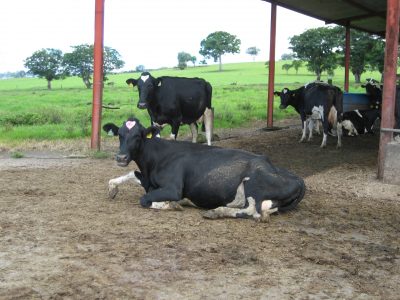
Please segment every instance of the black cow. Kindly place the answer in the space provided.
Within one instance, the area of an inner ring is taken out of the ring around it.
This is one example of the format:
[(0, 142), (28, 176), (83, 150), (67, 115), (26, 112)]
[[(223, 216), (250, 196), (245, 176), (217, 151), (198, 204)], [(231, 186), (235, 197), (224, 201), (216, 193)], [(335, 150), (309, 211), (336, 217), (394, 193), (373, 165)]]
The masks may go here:
[[(376, 80), (369, 78), (365, 80), (367, 81), (365, 85), (361, 85), (366, 89), (366, 94), (368, 95), (370, 104), (370, 107), (374, 109), (378, 109), (381, 114), (383, 95), (383, 85), (381, 84)], [(394, 128), (396, 129), (400, 129), (400, 86), (396, 86), (396, 90), (395, 107), (394, 106), (395, 112), (395, 121)]]
[(369, 99), (369, 107), (372, 109), (376, 109), (380, 110), (381, 109), (382, 99), (382, 88), (383, 86), (377, 80), (369, 78), (366, 79), (366, 84), (360, 86), (366, 89), (366, 93)]
[(169, 77), (166, 76), (155, 78), (148, 72), (144, 72), (137, 80), (131, 78), (125, 81), (128, 85), (131, 84), (138, 87), (139, 95), (139, 99), (137, 107), (141, 109), (147, 109), (153, 125), (161, 126), (168, 124), (172, 126), (172, 132), (171, 136), (176, 140), (180, 124), (189, 124), (192, 132), (192, 142), (196, 142), (197, 138), (197, 121), (202, 118), (205, 126), (207, 144), (211, 145), (212, 132), (213, 128), (213, 113), (211, 105), (212, 91), (211, 85), (203, 79), (197, 78)]
[(377, 109), (370, 109), (368, 110), (357, 110), (345, 112), (343, 114), (343, 119), (342, 123), (343, 129), (343, 136), (354, 136), (366, 133), (374, 134), (372, 130), (375, 122), (380, 116), (380, 111)]
[(130, 179), (138, 182), (146, 189), (146, 194), (141, 197), (140, 204), (144, 207), (149, 207), (154, 203), (167, 201), (176, 202), (184, 198), (188, 199), (198, 207), (210, 209), (204, 213), (203, 217), (215, 219), (224, 217), (243, 218), (252, 218), (262, 221), (266, 221), (272, 212), (283, 212), (293, 209), (303, 198), (305, 191), (305, 185), (302, 179), (283, 169), (273, 166), (266, 156), (257, 155), (244, 151), (162, 139), (150, 137), (154, 131), (154, 127), (144, 128), (137, 119), (130, 119), (119, 128), (120, 151), (116, 158), (118, 166), (126, 166), (133, 160), (139, 168), (141, 172), (131, 172)]
[(281, 92), (274, 92), (274, 94), (280, 96), (281, 101), (280, 108), (283, 109), (287, 108), (289, 105), (293, 106), (300, 115), (302, 123), (302, 135), (300, 142), (305, 141), (307, 130), (307, 123), (309, 122), (309, 141), (312, 137), (313, 122), (318, 120), (322, 122), (323, 130), (323, 139), (320, 147), (326, 147), (327, 137), (329, 131), (334, 132), (336, 128), (338, 138), (337, 147), (341, 147), (341, 142), (342, 128), (341, 121), (343, 110), (343, 93), (339, 88), (331, 85), (319, 82), (314, 82), (293, 90), (289, 90), (288, 88), (284, 88)]

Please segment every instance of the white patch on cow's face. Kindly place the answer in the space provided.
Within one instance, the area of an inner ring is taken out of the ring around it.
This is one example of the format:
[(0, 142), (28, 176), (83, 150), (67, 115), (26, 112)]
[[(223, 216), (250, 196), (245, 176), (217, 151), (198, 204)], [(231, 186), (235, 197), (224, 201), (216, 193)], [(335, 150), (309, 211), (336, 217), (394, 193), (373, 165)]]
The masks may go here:
[(288, 89), (286, 88), (283, 89), (283, 94), (284, 94), (288, 93)]
[(107, 133), (107, 135), (112, 136), (114, 136), (114, 134), (111, 128)]
[(130, 130), (135, 126), (136, 122), (137, 121), (127, 121), (125, 124), (128, 129)]
[(314, 106), (312, 109), (312, 113), (311, 118), (314, 120), (320, 120), (324, 121), (324, 109), (322, 105), (318, 106)]
[(143, 75), (142, 77), (141, 75), (141, 80), (144, 82), (146, 82), (149, 77), (149, 75)]

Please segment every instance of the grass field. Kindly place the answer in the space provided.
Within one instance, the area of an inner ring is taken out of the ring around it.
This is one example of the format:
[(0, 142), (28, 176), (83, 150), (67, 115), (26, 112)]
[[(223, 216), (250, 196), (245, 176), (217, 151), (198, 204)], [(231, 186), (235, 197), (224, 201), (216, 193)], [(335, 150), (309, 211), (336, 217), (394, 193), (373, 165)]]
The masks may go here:
[[(28, 139), (42, 140), (78, 138), (87, 136), (91, 134), (92, 90), (86, 89), (80, 78), (73, 77), (52, 82), (52, 90), (47, 90), (47, 84), (44, 79), (32, 78), (0, 80), (0, 144), (9, 144)], [(215, 110), (215, 128), (226, 128), (243, 126), (252, 121), (266, 119), (266, 109), (268, 70), (262, 62), (253, 63), (227, 64), (223, 66), (223, 71), (219, 73), (217, 65), (189, 68), (185, 70), (167, 69), (152, 71), (152, 75), (156, 77), (165, 75), (187, 77), (200, 77), (205, 79), (213, 85), (213, 106)], [(105, 85), (103, 96), (103, 104), (108, 104), (120, 107), (120, 109), (103, 109), (102, 116), (102, 123), (113, 122), (120, 124), (129, 116), (135, 115), (146, 125), (150, 125), (147, 112), (136, 108), (138, 97), (137, 89), (126, 85), (125, 80), (131, 77), (138, 78), (140, 73), (124, 73), (108, 76), (113, 85)], [(276, 67), (276, 73), (275, 82), (276, 90), (280, 90), (284, 87), (296, 88), (308, 82), (315, 80), (316, 76), (307, 71), (305, 67), (301, 68), (297, 75), (293, 69), (286, 73), (281, 67), (284, 62), (278, 61)], [(292, 109), (279, 110), (279, 99), (275, 97), (274, 110), (274, 120), (281, 119), (295, 113)], [(333, 79), (334, 84), (343, 88), (344, 69), (338, 69)], [(351, 91), (363, 93), (364, 89), (355, 84), (351, 75)], [(362, 78), (380, 78), (379, 73), (365, 73)], [(182, 134), (188, 131), (187, 126), (182, 126), (180, 130)], [(169, 128), (163, 134), (169, 134)], [(321, 80), (326, 80), (326, 74)]]

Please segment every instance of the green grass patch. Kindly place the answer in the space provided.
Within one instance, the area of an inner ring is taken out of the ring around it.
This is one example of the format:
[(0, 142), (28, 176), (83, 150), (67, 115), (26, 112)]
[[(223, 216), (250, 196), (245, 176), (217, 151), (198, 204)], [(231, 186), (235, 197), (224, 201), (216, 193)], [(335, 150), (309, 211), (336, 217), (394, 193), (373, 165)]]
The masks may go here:
[[(0, 80), (0, 142), (20, 141), (28, 139), (39, 140), (72, 139), (90, 136), (91, 132), (92, 96), (92, 89), (86, 89), (81, 79), (76, 77), (71, 77), (66, 79), (52, 82), (52, 90), (47, 90), (47, 84), (46, 80), (35, 78), (14, 79)], [(157, 70), (151, 72), (154, 77), (163, 76), (196, 77), (204, 78), (213, 85), (213, 105), (215, 113), (215, 128), (224, 128), (239, 127), (255, 120), (265, 120), (267, 113), (267, 90), (268, 70), (261, 61), (252, 63), (224, 64), (222, 73), (218, 71), (218, 65), (195, 67), (190, 67), (184, 70), (172, 69)], [(102, 109), (102, 124), (112, 122), (121, 125), (129, 116), (134, 116), (141, 120), (144, 126), (150, 126), (150, 120), (146, 111), (137, 109), (138, 91), (125, 83), (126, 79), (139, 77), (140, 73), (123, 73), (108, 76), (113, 85), (105, 85), (103, 93), (103, 104), (120, 108), (118, 109)], [(276, 66), (275, 89), (281, 91), (284, 87), (297, 88), (306, 83), (316, 79), (315, 75), (307, 71), (305, 67), (300, 68), (297, 75), (294, 70), (289, 70), (288, 74), (280, 68), (284, 62), (277, 62)], [(284, 119), (297, 113), (291, 108), (284, 110), (279, 110), (279, 98), (275, 96), (274, 105), (274, 120)], [(332, 83), (343, 88), (344, 69), (337, 69)], [(363, 88), (351, 81), (351, 92), (364, 92)], [(363, 78), (380, 78), (379, 73), (364, 73)], [(181, 126), (179, 135), (190, 133), (188, 126)], [(170, 134), (170, 128), (166, 128), (162, 134), (166, 136)], [(323, 75), (323, 80), (327, 80), (327, 76)]]

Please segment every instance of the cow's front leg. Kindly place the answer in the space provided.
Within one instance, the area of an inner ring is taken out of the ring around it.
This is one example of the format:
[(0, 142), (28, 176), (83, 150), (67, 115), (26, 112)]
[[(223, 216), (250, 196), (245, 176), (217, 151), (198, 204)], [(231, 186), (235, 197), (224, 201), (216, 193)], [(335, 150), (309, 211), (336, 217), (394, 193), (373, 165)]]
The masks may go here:
[(140, 199), (140, 203), (143, 207), (147, 208), (151, 207), (153, 202), (175, 201), (177, 201), (181, 200), (181, 192), (178, 191), (178, 189), (171, 187), (167, 187), (169, 188), (161, 188), (155, 189), (142, 196)]
[(302, 136), (299, 142), (301, 143), (305, 140), (306, 136), (307, 121), (305, 120), (303, 121), (302, 122)]
[(257, 220), (264, 220), (262, 219), (261, 218), (261, 214), (257, 212), (256, 206), (255, 199), (251, 197), (248, 197), (247, 200), (248, 206), (245, 208), (235, 208), (229, 207), (223, 206), (225, 207), (219, 207), (215, 209), (209, 210), (204, 212), (203, 215), (204, 218), (213, 219), (230, 217), (231, 218), (253, 218)]
[(141, 181), (137, 177), (134, 170), (131, 172), (130, 172), (126, 175), (122, 176), (109, 180), (108, 187), (109, 198), (114, 199), (118, 192), (118, 186), (128, 181), (134, 182), (139, 184), (140, 185), (141, 185)]
[(325, 148), (327, 144), (328, 127), (329, 125), (325, 118), (322, 123), (323, 123), (323, 139), (320, 147), (323, 148)]
[(180, 124), (181, 123), (177, 121), (173, 121), (171, 125), (172, 130), (171, 131), (171, 139), (172, 139), (176, 140), (177, 138)]

